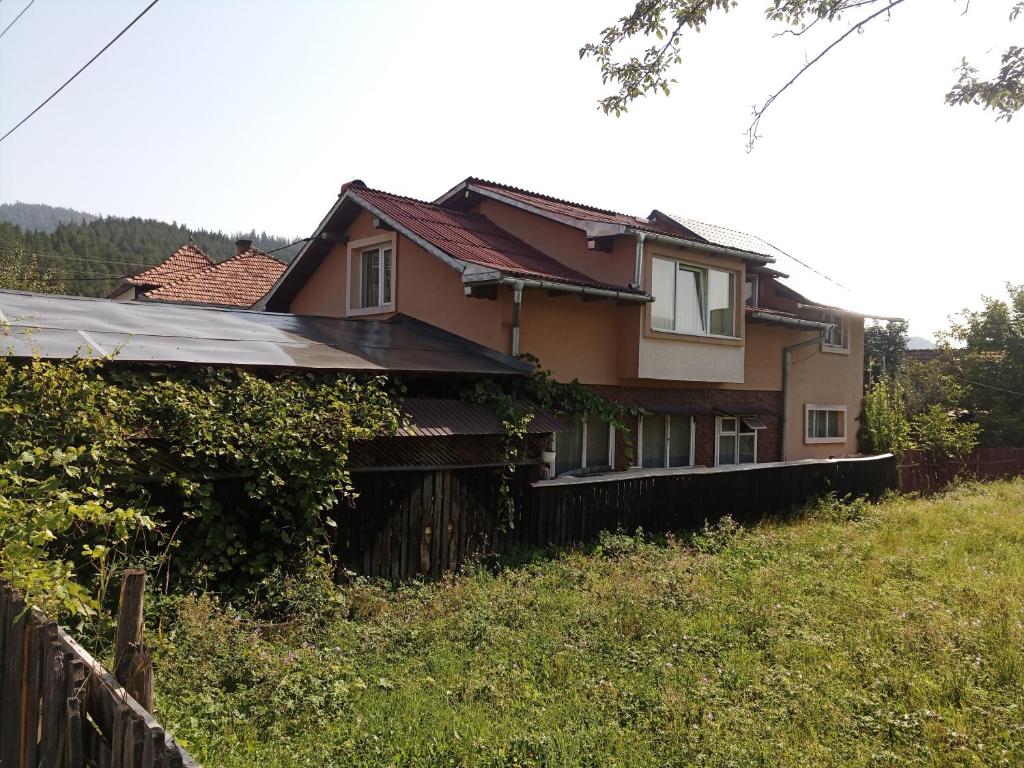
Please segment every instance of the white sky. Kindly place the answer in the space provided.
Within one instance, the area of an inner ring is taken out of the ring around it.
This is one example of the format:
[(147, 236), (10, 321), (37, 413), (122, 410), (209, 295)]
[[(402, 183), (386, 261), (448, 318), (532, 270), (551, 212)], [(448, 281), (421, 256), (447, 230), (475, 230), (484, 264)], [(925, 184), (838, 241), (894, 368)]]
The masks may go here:
[[(1024, 21), (1006, 22), (1011, 0), (974, 1), (966, 17), (955, 0), (916, 0), (898, 8), (893, 21), (852, 37), (775, 104), (762, 123), (763, 138), (751, 155), (743, 143), (751, 106), (787, 79), (826, 38), (774, 38), (760, 14), (766, 0), (748, 2), (692, 39), (672, 97), (647, 99), (617, 120), (595, 110), (603, 90), (595, 63), (577, 60), (577, 48), (631, 7), (630, 0), (482, 2), (370, 2), (239, 0), (164, 0), (60, 96), (0, 146), (0, 201), (43, 202), (106, 214), (139, 215), (227, 231), (258, 229), (285, 236), (309, 234), (330, 207), (342, 182), (354, 178), (391, 191), (431, 200), (469, 174), (643, 216), (656, 208), (758, 234), (849, 287), (845, 306), (909, 317), (913, 334), (931, 337), (954, 311), (979, 304), (980, 294), (1002, 295), (1005, 281), (1024, 282), (1021, 236), (1024, 118), (996, 124), (990, 113), (942, 104), (961, 56), (967, 55), (992, 72), (1003, 47), (1024, 37)], [(111, 38), (145, 5), (144, 0), (38, 0), (0, 42), (0, 133), (7, 130)], [(0, 29), (25, 5), (25, 0), (0, 3)]]

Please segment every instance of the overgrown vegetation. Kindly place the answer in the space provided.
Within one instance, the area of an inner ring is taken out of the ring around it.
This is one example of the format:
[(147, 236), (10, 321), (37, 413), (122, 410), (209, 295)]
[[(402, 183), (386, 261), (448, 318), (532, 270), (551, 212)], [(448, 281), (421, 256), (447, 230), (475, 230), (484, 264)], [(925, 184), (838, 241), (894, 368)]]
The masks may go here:
[(519, 565), (398, 587), (358, 580), (334, 589), (321, 567), (282, 582), (273, 599), (289, 616), (269, 624), (243, 603), (228, 604), (207, 593), (180, 598), (168, 606), (156, 649), (159, 718), (207, 766), (804, 766), (1010, 766), (1024, 763), (1024, 591), (1024, 482), (963, 486), (927, 501), (895, 497), (879, 505), (826, 498), (792, 523), (768, 522), (747, 530), (727, 521), (683, 539), (605, 534), (592, 550), (519, 557)]
[(91, 360), (17, 363), (0, 356), (0, 563), (4, 577), (26, 591), (32, 601), (65, 611), (89, 612), (103, 593), (101, 582), (112, 568), (140, 562), (168, 583), (172, 579), (183, 585), (207, 584), (222, 590), (242, 591), (275, 569), (284, 570), (309, 553), (326, 550), (332, 517), (353, 496), (346, 465), (350, 441), (395, 432), (399, 415), (383, 379), (361, 381), (349, 376), (284, 373), (264, 377), (229, 369), (130, 370)]

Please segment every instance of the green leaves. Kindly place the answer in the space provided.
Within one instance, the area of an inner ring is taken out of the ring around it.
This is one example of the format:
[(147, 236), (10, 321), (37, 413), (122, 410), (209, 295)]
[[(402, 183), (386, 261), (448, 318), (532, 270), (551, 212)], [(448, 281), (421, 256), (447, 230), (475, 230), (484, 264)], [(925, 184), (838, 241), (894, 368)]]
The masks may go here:
[[(34, 594), (66, 594), (71, 602), (63, 606), (74, 613), (92, 609), (95, 604), (72, 596), (86, 594), (70, 585), (145, 545), (154, 521), (140, 513), (156, 495), (174, 511), (160, 516), (171, 521), (179, 560), (174, 570), (178, 578), (212, 577), (220, 588), (241, 587), (264, 576), (273, 564), (295, 561), (298, 553), (327, 546), (332, 512), (353, 493), (346, 467), (350, 441), (395, 432), (400, 418), (383, 378), (364, 381), (336, 374), (314, 376), (294, 373), (262, 377), (243, 371), (214, 368), (190, 370), (130, 369), (81, 360), (19, 364), (0, 356), (0, 459), (8, 468), (0, 495), (10, 520), (23, 519), (23, 525), (0, 528), (0, 547), (5, 548), (0, 572)], [(49, 582), (40, 575), (40, 567), (50, 573)]]

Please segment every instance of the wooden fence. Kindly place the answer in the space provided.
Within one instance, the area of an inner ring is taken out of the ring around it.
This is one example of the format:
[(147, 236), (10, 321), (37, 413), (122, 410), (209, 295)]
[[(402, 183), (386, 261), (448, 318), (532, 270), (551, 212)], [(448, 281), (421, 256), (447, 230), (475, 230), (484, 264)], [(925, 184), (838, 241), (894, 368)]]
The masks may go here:
[(589, 478), (571, 478), (532, 482), (531, 468), (520, 468), (512, 484), (516, 507), (511, 528), (503, 525), (498, 470), (446, 470), (415, 472), (367, 472), (352, 475), (359, 497), (354, 507), (338, 519), (338, 558), (347, 568), (364, 575), (394, 579), (428, 576), (455, 569), (472, 557), (523, 547), (564, 546), (591, 540), (602, 530), (665, 532), (698, 528), (727, 514), (741, 521), (753, 521), (766, 515), (782, 513), (827, 492), (875, 497), (897, 486), (896, 458), (889, 456), (751, 465), (732, 468), (701, 468), (682, 470), (637, 470)]
[(994, 480), (1020, 476), (1024, 476), (1024, 448), (996, 447), (992, 448), (977, 448), (964, 460), (947, 460), (935, 463), (922, 451), (909, 451), (903, 454), (899, 467), (899, 487), (901, 491), (928, 493), (938, 490), (957, 477), (963, 477), (984, 480)]
[(36, 611), (28, 610), (19, 593), (0, 583), (0, 768), (198, 768), (197, 764), (111, 674), (57, 624)]

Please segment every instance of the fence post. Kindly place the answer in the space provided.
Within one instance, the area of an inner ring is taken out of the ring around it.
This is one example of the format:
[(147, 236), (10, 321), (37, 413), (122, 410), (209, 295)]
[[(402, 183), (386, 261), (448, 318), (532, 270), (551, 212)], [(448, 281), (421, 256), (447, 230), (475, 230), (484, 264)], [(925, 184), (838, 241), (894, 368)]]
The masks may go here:
[(153, 699), (152, 661), (148, 650), (143, 641), (143, 617), (146, 574), (140, 569), (125, 571), (121, 586), (115, 645), (115, 662), (114, 675), (127, 692), (147, 711), (153, 711)]

